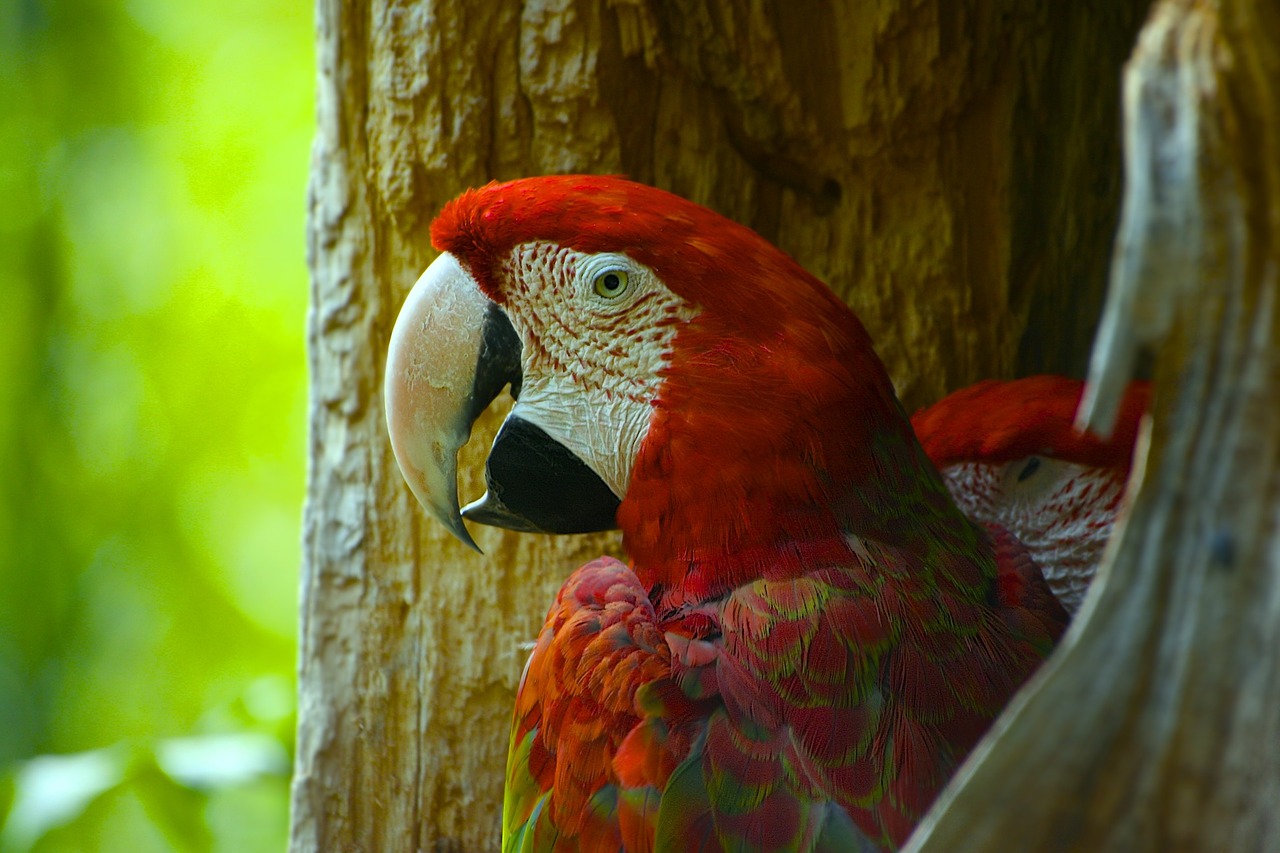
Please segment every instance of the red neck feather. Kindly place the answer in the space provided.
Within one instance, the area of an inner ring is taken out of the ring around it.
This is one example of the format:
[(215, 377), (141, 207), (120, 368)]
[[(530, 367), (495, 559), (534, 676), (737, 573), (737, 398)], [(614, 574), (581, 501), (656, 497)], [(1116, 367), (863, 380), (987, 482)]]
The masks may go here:
[(845, 306), (821, 309), (797, 294), (790, 311), (764, 314), (757, 323), (706, 312), (679, 333), (651, 426), (633, 467), (629, 489), (617, 516), (641, 582), (662, 587), (667, 606), (703, 601), (754, 578), (796, 576), (823, 564), (842, 565), (849, 561), (848, 532), (923, 550), (938, 529), (909, 526), (903, 503), (929, 504), (925, 518), (966, 527), (911, 433), (886, 374), (860, 323)]

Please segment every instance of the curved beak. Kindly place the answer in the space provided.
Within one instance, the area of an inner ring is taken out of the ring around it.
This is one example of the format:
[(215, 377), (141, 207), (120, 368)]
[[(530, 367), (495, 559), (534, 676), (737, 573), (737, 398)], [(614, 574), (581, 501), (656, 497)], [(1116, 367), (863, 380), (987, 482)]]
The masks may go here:
[[(550, 533), (576, 533), (614, 528), (618, 499), (600, 477), (575, 455), (529, 419), (521, 417), (523, 403), (515, 407), (499, 431), (486, 463), (486, 494), (460, 511), (457, 490), (457, 453), (470, 436), (474, 421), (508, 384), (518, 399), (522, 378), (520, 340), (502, 308), (488, 299), (453, 255), (445, 252), (430, 265), (409, 293), (391, 334), (384, 391), (388, 429), (398, 466), (419, 502), (463, 543), (479, 551), (462, 518), (514, 530)], [(536, 415), (536, 408), (526, 407), (526, 414)]]
[(463, 543), (480, 551), (462, 522), (457, 493), (457, 452), (469, 438), (473, 422), (509, 382), (517, 394), (520, 380), (520, 342), (504, 313), (481, 292), (474, 280), (450, 253), (443, 253), (427, 268), (407, 297), (394, 326), (390, 340), (384, 390), (388, 431), (399, 468), (419, 502)]

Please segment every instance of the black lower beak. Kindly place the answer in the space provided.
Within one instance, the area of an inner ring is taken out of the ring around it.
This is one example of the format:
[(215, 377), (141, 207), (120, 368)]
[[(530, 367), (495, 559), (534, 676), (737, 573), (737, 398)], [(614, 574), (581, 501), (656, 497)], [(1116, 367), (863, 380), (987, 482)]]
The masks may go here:
[(547, 533), (585, 533), (615, 528), (619, 500), (601, 478), (579, 458), (535, 424), (513, 415), (507, 418), (496, 437), (486, 463), (486, 495), (462, 509), (462, 516), (470, 521), (521, 531)]

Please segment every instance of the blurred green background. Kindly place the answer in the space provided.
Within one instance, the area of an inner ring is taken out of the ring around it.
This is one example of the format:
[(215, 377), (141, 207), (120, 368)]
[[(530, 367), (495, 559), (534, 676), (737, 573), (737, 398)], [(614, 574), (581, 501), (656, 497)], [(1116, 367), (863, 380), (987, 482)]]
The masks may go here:
[(294, 718), (294, 627), (305, 460), (305, 185), (313, 117), (312, 4), (239, 0), (205, 3), (152, 0), (7, 0), (0, 13), (0, 851), (283, 850)]

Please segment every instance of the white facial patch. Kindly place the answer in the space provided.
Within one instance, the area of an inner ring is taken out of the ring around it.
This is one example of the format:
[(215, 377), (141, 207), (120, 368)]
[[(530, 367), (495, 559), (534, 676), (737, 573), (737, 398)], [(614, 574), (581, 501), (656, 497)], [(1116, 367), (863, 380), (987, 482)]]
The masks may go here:
[(1042, 570), (1045, 579), (1066, 608), (1073, 613), (1077, 611), (1101, 558), (1122, 498), (1125, 483), (1123, 474), (1109, 469), (1089, 467), (1039, 455), (997, 465), (973, 462), (954, 464), (940, 469), (948, 489), (960, 509), (975, 522), (996, 522), (1010, 531), (1026, 546)]
[(587, 254), (547, 242), (517, 245), (502, 267), (507, 313), (522, 343), (523, 388), (512, 414), (534, 424), (571, 451), (603, 479), (620, 499), (625, 496), (636, 454), (647, 431), (672, 340), (681, 326), (695, 315), (697, 309), (670, 291), (649, 268), (620, 253)]

